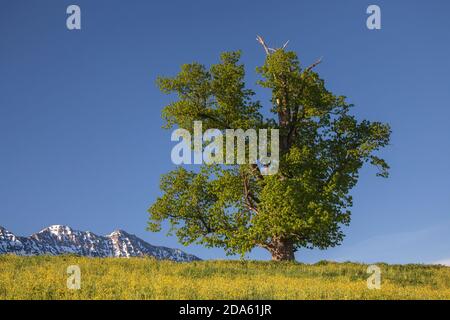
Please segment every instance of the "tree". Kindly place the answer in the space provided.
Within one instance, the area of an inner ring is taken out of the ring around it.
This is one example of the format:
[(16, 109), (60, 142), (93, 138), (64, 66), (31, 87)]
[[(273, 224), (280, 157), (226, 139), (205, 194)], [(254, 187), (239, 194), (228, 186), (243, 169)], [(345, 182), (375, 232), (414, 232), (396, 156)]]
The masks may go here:
[(155, 232), (160, 231), (164, 220), (170, 225), (169, 234), (175, 233), (183, 244), (197, 243), (210, 247), (223, 247), (228, 254), (244, 254), (256, 247), (266, 248), (271, 254), (273, 260), (295, 260), (294, 252), (303, 247), (324, 249), (338, 245), (343, 239), (342, 226), (349, 224), (352, 199), (349, 193), (357, 182), (359, 169), (367, 162), (379, 168), (377, 175), (387, 178), (389, 166), (374, 152), (389, 144), (390, 126), (379, 122), (359, 121), (348, 112), (354, 106), (346, 102), (346, 97), (335, 95), (326, 89), (324, 81), (313, 70), (321, 60), (303, 69), (296, 54), (283, 48), (272, 49), (267, 46), (262, 38), (258, 38), (266, 53), (265, 63), (256, 70), (262, 76), (259, 85), (272, 91), (271, 99), (273, 119), (263, 119), (260, 102), (254, 99), (255, 93), (246, 87), (244, 81), (244, 66), (239, 64), (240, 52), (227, 52), (222, 54), (219, 63), (208, 68), (197, 63), (183, 65), (178, 75), (169, 78), (161, 77), (157, 82), (163, 93), (177, 93), (178, 99), (165, 107), (161, 113), (168, 129), (176, 126), (193, 131), (193, 121), (202, 121), (204, 130), (211, 128), (221, 129), (277, 128), (280, 134), (280, 159), (278, 174), (262, 176), (260, 164), (228, 165), (202, 165), (196, 172), (180, 167), (162, 176), (160, 187), (163, 193), (149, 209), (150, 215), (148, 229)]

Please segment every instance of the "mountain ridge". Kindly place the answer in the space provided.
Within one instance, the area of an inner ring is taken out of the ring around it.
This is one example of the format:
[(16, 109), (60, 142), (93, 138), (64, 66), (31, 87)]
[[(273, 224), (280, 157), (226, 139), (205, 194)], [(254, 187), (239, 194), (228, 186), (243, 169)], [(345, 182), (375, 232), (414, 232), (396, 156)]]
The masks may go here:
[(92, 257), (142, 257), (149, 256), (154, 257), (159, 260), (169, 260), (181, 262), (197, 261), (201, 259), (193, 255), (185, 253), (181, 250), (160, 246), (155, 246), (150, 244), (136, 236), (120, 229), (115, 230), (108, 235), (101, 236), (89, 231), (80, 231), (64, 225), (52, 225), (35, 233), (28, 237), (17, 236), (0, 225), (0, 254), (5, 254), (9, 253), (19, 255), (50, 255), (73, 254)]

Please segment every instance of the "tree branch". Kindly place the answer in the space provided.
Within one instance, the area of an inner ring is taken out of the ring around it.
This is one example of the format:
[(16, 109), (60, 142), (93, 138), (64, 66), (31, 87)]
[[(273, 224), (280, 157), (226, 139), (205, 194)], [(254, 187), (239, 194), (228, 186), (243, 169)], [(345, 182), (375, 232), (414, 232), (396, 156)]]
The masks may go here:
[(253, 203), (255, 199), (254, 198), (250, 193), (250, 189), (248, 184), (248, 180), (246, 174), (242, 174), (243, 183), (244, 195), (245, 204), (248, 209), (255, 212), (257, 214), (260, 212), (256, 209), (256, 205), (257, 204)]
[(257, 178), (260, 180), (264, 180), (264, 178), (259, 169), (257, 165), (258, 164), (251, 164), (251, 168), (253, 173), (256, 173)]
[(310, 71), (315, 67), (322, 62), (323, 57), (321, 57), (312, 64), (304, 70), (304, 73), (306, 73)]
[(264, 40), (261, 36), (257, 35), (256, 38), (256, 39), (263, 47), (265, 51), (266, 55), (269, 55), (274, 52), (280, 49), (283, 50), (286, 48), (289, 42), (289, 40), (286, 42), (284, 44), (281, 48), (276, 48), (276, 49), (268, 47)]
[(257, 34), (256, 39), (263, 47), (267, 55), (270, 55), (270, 52), (269, 48), (270, 49), (266, 44), (264, 40), (261, 36), (258, 35)]

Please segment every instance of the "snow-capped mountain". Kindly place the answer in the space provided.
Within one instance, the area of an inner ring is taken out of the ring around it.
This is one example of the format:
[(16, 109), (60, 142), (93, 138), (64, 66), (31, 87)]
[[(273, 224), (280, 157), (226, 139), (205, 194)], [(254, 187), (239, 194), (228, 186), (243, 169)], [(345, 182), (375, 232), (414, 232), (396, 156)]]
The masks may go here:
[(0, 254), (8, 253), (20, 255), (48, 255), (71, 254), (94, 257), (136, 257), (151, 256), (161, 260), (170, 260), (182, 262), (201, 260), (197, 257), (186, 253), (181, 250), (151, 245), (139, 238), (122, 230), (118, 230), (106, 236), (100, 236), (88, 231), (86, 232), (74, 230), (69, 227), (60, 225), (54, 225), (40, 231), (28, 237), (23, 237), (17, 236), (0, 226)]

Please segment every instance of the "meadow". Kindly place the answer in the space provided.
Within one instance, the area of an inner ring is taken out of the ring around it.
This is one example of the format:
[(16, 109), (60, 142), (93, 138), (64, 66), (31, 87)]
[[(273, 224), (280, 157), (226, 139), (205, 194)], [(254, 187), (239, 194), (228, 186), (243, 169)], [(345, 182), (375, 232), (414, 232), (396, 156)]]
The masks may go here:
[[(10, 255), (0, 255), (0, 299), (240, 299), (450, 299), (450, 267), (422, 265), (398, 265), (376, 264), (381, 270), (381, 288), (369, 290), (367, 286), (367, 264), (322, 262), (313, 264), (248, 261), (203, 261), (187, 263), (180, 263), (143, 258), (91, 258), (72, 256), (49, 256), (21, 257)], [(81, 286), (79, 290), (67, 289), (67, 267), (71, 265), (78, 265), (81, 271)]]

